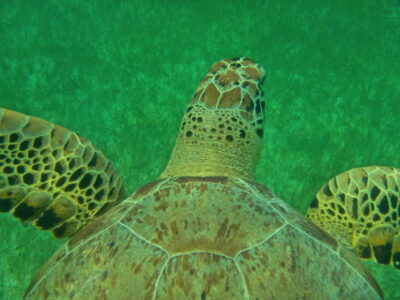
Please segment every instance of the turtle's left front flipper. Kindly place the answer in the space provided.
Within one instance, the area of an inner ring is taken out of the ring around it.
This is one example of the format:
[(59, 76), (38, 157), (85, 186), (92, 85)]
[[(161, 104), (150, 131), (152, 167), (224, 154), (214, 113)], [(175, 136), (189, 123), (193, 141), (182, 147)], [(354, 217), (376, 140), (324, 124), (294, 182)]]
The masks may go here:
[(319, 190), (308, 209), (307, 216), (310, 220), (333, 236), (340, 242), (349, 247), (353, 248), (356, 254), (363, 259), (374, 259), (381, 264), (387, 264), (392, 263), (395, 268), (400, 269), (400, 169), (390, 167), (370, 166), (369, 167), (355, 168), (340, 174), (333, 178)]
[(124, 191), (121, 180), (111, 162), (91, 143), (70, 130), (44, 120), (5, 109), (0, 109), (0, 212), (11, 212), (13, 216), (25, 222), (31, 223), (43, 230), (51, 230), (54, 235), (59, 238), (69, 236), (124, 198)]

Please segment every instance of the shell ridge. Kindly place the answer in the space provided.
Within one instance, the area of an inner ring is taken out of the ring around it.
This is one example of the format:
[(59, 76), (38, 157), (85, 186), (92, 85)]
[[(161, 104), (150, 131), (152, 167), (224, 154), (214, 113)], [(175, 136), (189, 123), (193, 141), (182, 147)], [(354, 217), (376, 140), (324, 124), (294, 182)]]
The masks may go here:
[(130, 232), (136, 237), (141, 240), (149, 244), (165, 253), (168, 257), (169, 259), (171, 256), (167, 250), (160, 246), (148, 240), (141, 236), (128, 226), (125, 224), (119, 221), (118, 220), (117, 224), (124, 227), (125, 228)]
[[(274, 211), (282, 218), (288, 223), (286, 224), (290, 224), (290, 223), (287, 219), (281, 212), (271, 205), (269, 205), (273, 211)], [(282, 204), (283, 200), (278, 199), (274, 201), (269, 201), (268, 204), (273, 203), (275, 203)], [(286, 210), (286, 207), (285, 208)]]
[(51, 272), (58, 264), (66, 258), (69, 251), (66, 243), (61, 247), (64, 248), (65, 253), (63, 257), (56, 262), (47, 270), (46, 271), (44, 275), (40, 277), (40, 279), (36, 281), (34, 285), (30, 288), (29, 289), (29, 293), (25, 294), (23, 298), (24, 299), (26, 299), (36, 288)]
[[(368, 282), (365, 276), (353, 267), (347, 260), (342, 258), (339, 254), (339, 251), (337, 254), (341, 259), (354, 273), (358, 274), (358, 277), (362, 279), (362, 280), (365, 284), (367, 286), (371, 287), (378, 296), (381, 296), (376, 289), (372, 286), (370, 282)], [(339, 250), (346, 246), (340, 245), (339, 248)], [(380, 290), (380, 286), (378, 284), (378, 286)], [(373, 276), (372, 278), (375, 280), (375, 279)], [(380, 299), (384, 299), (383, 297)], [(382, 293), (381, 289), (380, 292)]]
[(129, 200), (125, 201), (124, 199), (123, 203), (130, 203), (133, 205), (127, 209), (126, 210), (123, 214), (122, 212), (121, 216), (117, 219), (116, 223), (121, 223), (121, 221), (125, 216), (128, 213), (133, 209), (140, 203), (142, 202), (144, 198), (146, 198), (147, 197), (142, 197), (142, 198), (135, 201), (133, 200)]
[(244, 296), (246, 300), (250, 299), (250, 297), (246, 281), (245, 280), (244, 276), (240, 267), (236, 260), (234, 258), (234, 263), (238, 271), (239, 275), (241, 278), (244, 291)]
[(198, 251), (194, 250), (196, 251), (190, 251), (176, 254), (172, 255), (171, 254), (171, 258), (173, 258), (187, 255), (198, 254), (209, 254), (223, 257), (229, 260), (233, 261), (234, 259), (234, 258), (220, 253), (209, 251), (204, 251), (200, 250)]
[(161, 269), (155, 284), (153, 293), (152, 300), (156, 300), (158, 287), (161, 280), (162, 275), (168, 264), (171, 258), (170, 255), (168, 258)]
[[(103, 228), (97, 232), (93, 234), (92, 234), (88, 237), (84, 238), (84, 241), (80, 242), (79, 242), (72, 248), (70, 248), (68, 247), (69, 243), (70, 240), (67, 241), (65, 245), (66, 249), (67, 249), (67, 253), (68, 253), (84, 245), (88, 242), (90, 241), (99, 235), (102, 234), (103, 231), (108, 229), (113, 226), (115, 226), (116, 223), (111, 223)], [(61, 259), (60, 260), (61, 262)]]
[(339, 247), (337, 251), (332, 251), (333, 249), (328, 246), (320, 240), (315, 238), (303, 230), (299, 228), (292, 226), (290, 226), (294, 229), (295, 229), (303, 234), (307, 236), (329, 250), (329, 251), (335, 255), (350, 268), (352, 272), (356, 273), (358, 275), (357, 277), (362, 279), (366, 286), (370, 286), (377, 294), (377, 292), (366, 278), (365, 275), (355, 269), (352, 264), (349, 263), (345, 258), (340, 255), (340, 249), (344, 248), (346, 247), (339, 243)]
[(236, 259), (238, 255), (239, 255), (244, 252), (252, 249), (257, 247), (257, 246), (261, 245), (274, 236), (283, 229), (289, 225), (288, 221), (287, 223), (286, 223), (279, 227), (270, 234), (262, 241), (254, 244), (246, 248), (239, 251), (235, 254), (234, 259)]

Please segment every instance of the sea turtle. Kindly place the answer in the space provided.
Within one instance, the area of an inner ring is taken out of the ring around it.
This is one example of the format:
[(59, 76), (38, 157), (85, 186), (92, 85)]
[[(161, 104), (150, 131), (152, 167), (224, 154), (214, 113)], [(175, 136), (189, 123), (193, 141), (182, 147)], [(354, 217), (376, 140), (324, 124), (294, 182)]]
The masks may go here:
[[(67, 129), (40, 119), (4, 109), (0, 109), (0, 211), (9, 211), (16, 217), (41, 229), (50, 230), (57, 237), (71, 237), (41, 269), (31, 283), (25, 295), (26, 299), (228, 299), (383, 299), (382, 291), (374, 279), (348, 247), (347, 239), (336, 233), (352, 234), (353, 240), (362, 235), (362, 245), (380, 245), (374, 235), (368, 235), (377, 223), (368, 221), (368, 213), (363, 219), (353, 211), (364, 202), (372, 204), (379, 198), (368, 193), (372, 183), (382, 191), (393, 189), (398, 176), (393, 169), (379, 169), (388, 173), (384, 186), (373, 180), (375, 172), (366, 168), (364, 173), (351, 172), (350, 186), (358, 185), (358, 177), (365, 184), (358, 198), (342, 185), (330, 181), (311, 204), (308, 216), (319, 225), (332, 230), (337, 240), (305, 218), (265, 187), (254, 181), (254, 170), (260, 154), (263, 134), (264, 100), (261, 86), (265, 77), (264, 68), (246, 57), (222, 60), (214, 64), (201, 82), (185, 112), (178, 137), (168, 165), (157, 180), (144, 185), (125, 199), (121, 181), (110, 161), (88, 141)], [(341, 199), (340, 193), (358, 200), (327, 200), (328, 196), (337, 195)], [(391, 214), (399, 207), (397, 200), (389, 205)], [(354, 232), (349, 224), (358, 228)], [(363, 249), (360, 256), (367, 257)], [(393, 225), (393, 232), (399, 228)], [(391, 260), (396, 261), (398, 253)]]

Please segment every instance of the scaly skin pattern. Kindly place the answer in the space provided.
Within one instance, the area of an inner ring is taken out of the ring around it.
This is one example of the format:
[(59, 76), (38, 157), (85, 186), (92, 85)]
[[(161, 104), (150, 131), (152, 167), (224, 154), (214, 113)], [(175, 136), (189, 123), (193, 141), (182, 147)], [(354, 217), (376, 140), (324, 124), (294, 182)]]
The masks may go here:
[[(247, 58), (224, 59), (213, 66), (198, 87), (185, 113), (175, 147), (167, 167), (158, 180), (147, 184), (103, 215), (96, 218), (72, 237), (41, 269), (30, 284), (24, 299), (127, 299), (168, 300), (185, 299), (202, 300), (248, 299), (322, 300), (351, 299), (355, 300), (382, 299), (383, 294), (375, 280), (352, 252), (314, 224), (299, 214), (266, 188), (252, 180), (261, 147), (264, 105), (261, 86), (265, 73), (262, 67)], [(91, 160), (81, 159), (82, 167), (90, 172)], [(66, 178), (73, 182), (75, 170), (68, 170)]]
[(0, 109), (0, 212), (11, 212), (13, 216), (42, 230), (50, 230), (56, 238), (61, 238), (70, 236), (81, 228), (119, 202), (124, 198), (124, 190), (120, 179), (112, 163), (90, 142), (65, 128), (38, 118), (29, 116), (5, 109)]
[(344, 245), (354, 249), (355, 253), (363, 259), (373, 259), (382, 264), (388, 264), (392, 263), (395, 268), (400, 269), (400, 169), (391, 167), (369, 166), (370, 167), (354, 168), (336, 176), (321, 188), (310, 205), (307, 216), (310, 220), (333, 236)]
[(166, 170), (161, 174), (161, 178), (176, 176), (228, 176), (253, 179), (255, 167), (260, 154), (263, 132), (265, 103), (261, 86), (265, 79), (265, 72), (263, 67), (247, 58), (226, 59), (218, 62), (212, 66), (196, 90), (183, 118), (175, 147)]

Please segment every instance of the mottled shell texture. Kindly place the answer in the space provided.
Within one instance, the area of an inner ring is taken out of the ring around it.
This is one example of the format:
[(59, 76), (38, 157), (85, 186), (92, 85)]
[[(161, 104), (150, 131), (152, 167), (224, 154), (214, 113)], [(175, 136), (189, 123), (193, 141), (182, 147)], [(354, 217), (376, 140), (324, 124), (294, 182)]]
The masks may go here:
[(300, 215), (262, 186), (245, 180), (222, 177), (178, 177), (159, 180), (144, 186), (133, 195), (82, 230), (54, 255), (36, 276), (27, 293), (27, 299), (198, 299), (316, 299), (380, 299), (382, 295), (378, 285), (356, 258), (332, 238)]

